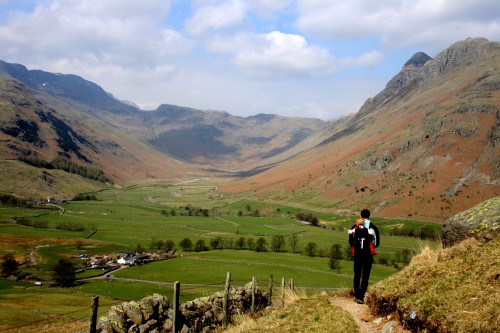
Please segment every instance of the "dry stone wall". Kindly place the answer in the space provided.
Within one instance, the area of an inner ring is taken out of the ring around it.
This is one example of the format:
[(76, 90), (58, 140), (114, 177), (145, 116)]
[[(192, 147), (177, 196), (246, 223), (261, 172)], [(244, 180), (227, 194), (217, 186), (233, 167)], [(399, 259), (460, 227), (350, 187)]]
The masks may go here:
[[(173, 331), (174, 313), (173, 306), (164, 295), (155, 294), (136, 301), (126, 302), (112, 307), (106, 316), (99, 319), (98, 332), (105, 333), (165, 333)], [(210, 332), (224, 323), (223, 312), (223, 293), (219, 292), (207, 297), (199, 298), (179, 305), (179, 323), (178, 331), (184, 333)], [(250, 312), (252, 304), (252, 295), (251, 284), (237, 288), (231, 288), (228, 297), (228, 318)], [(268, 295), (257, 288), (255, 292), (254, 311), (260, 311), (269, 305)]]

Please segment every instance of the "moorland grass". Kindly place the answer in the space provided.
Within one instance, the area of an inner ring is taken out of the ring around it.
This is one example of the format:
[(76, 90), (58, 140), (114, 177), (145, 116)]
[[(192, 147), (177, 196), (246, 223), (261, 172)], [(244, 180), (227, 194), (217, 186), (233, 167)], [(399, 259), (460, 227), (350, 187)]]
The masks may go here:
[(373, 310), (381, 314), (391, 311), (396, 311), (409, 328), (416, 330), (429, 330), (436, 332), (498, 332), (500, 317), (499, 298), (500, 239), (498, 235), (494, 240), (487, 243), (483, 243), (471, 238), (449, 248), (441, 250), (424, 249), (420, 255), (416, 256), (406, 268), (372, 287), (368, 296), (368, 300)]
[(271, 310), (265, 313), (265, 315), (255, 318), (248, 316), (242, 316), (234, 320), (232, 325), (227, 328), (221, 328), (217, 333), (254, 333), (269, 332), (292, 333), (306, 333), (310, 332), (323, 333), (351, 333), (358, 332), (358, 327), (351, 315), (339, 307), (329, 305), (329, 294), (318, 294), (311, 297), (298, 297), (285, 307)]

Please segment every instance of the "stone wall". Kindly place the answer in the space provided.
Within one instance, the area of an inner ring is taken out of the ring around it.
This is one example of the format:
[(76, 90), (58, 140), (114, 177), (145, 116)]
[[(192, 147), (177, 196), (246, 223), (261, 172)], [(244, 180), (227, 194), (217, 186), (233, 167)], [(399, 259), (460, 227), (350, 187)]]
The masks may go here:
[[(136, 332), (145, 333), (149, 332), (154, 333), (172, 332), (174, 316), (173, 306), (165, 296), (157, 294), (136, 301), (126, 302), (112, 307), (106, 316), (99, 319), (98, 332), (105, 333), (129, 333)], [(179, 305), (179, 332), (186, 333), (209, 332), (223, 324), (223, 293), (221, 292), (207, 297), (199, 298)], [(231, 288), (228, 298), (228, 316), (230, 317), (250, 312), (252, 302), (251, 283), (244, 287), (238, 288)], [(255, 295), (255, 311), (259, 311), (268, 306), (268, 296), (257, 288)]]

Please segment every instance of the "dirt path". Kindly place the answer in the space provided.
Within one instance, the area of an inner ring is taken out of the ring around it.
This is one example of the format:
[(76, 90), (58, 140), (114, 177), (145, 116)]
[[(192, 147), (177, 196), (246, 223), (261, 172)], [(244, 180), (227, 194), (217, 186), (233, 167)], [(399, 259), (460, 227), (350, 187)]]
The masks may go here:
[(359, 333), (410, 333), (410, 331), (404, 329), (394, 317), (375, 317), (371, 314), (368, 306), (364, 304), (357, 304), (352, 298), (334, 297), (330, 301), (331, 305), (337, 306), (345, 310), (350, 313), (359, 327)]

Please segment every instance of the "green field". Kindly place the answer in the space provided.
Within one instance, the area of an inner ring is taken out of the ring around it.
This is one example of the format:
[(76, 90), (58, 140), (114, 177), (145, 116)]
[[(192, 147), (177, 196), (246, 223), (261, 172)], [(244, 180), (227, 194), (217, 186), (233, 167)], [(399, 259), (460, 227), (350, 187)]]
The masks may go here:
[[(280, 288), (282, 278), (294, 280), (295, 287), (312, 292), (323, 289), (350, 288), (352, 281), (352, 261), (340, 260), (339, 270), (329, 270), (326, 255), (333, 244), (340, 244), (344, 250), (347, 245), (347, 230), (353, 223), (355, 216), (342, 216), (305, 210), (286, 205), (253, 201), (246, 197), (223, 195), (217, 192), (216, 186), (207, 180), (173, 185), (133, 185), (119, 189), (112, 189), (96, 192), (97, 201), (79, 201), (62, 204), (64, 215), (56, 207), (25, 209), (0, 208), (0, 234), (6, 241), (6, 245), (0, 247), (0, 254), (13, 253), (18, 258), (23, 258), (38, 245), (35, 253), (39, 263), (34, 267), (26, 265), (20, 266), (21, 270), (41, 280), (51, 280), (51, 267), (61, 258), (83, 253), (90, 255), (110, 255), (119, 250), (133, 250), (140, 246), (147, 249), (153, 241), (174, 241), (176, 252), (175, 258), (111, 272), (112, 279), (107, 282), (100, 277), (104, 272), (93, 270), (78, 274), (79, 283), (71, 289), (54, 289), (47, 287), (29, 288), (29, 292), (43, 299), (57, 298), (58, 293), (64, 299), (69, 291), (88, 301), (92, 295), (99, 295), (115, 301), (138, 298), (154, 293), (162, 293), (170, 297), (174, 281), (181, 281), (181, 297), (183, 301), (222, 290), (227, 272), (232, 274), (232, 285), (243, 285), (255, 277), (259, 286), (267, 289), (271, 274), (274, 279), (273, 287)], [(395, 260), (397, 253), (405, 249), (418, 251), (425, 246), (437, 247), (438, 243), (415, 238), (390, 236), (391, 229), (403, 226), (417, 231), (423, 227), (438, 231), (441, 225), (415, 221), (374, 219), (383, 235), (376, 259), (384, 258), (390, 262)], [(188, 237), (193, 244), (202, 239), (208, 248), (213, 239), (220, 238), (224, 244), (220, 249), (199, 252), (183, 250), (178, 243)], [(374, 264), (371, 276), (371, 283), (382, 280), (397, 271), (393, 264), (386, 265)], [(23, 289), (8, 284), (2, 288), (2, 296), (9, 305), (24, 294)], [(297, 212), (315, 214), (322, 223), (322, 227), (307, 226), (294, 218)], [(263, 237), (267, 243), (267, 250), (259, 252), (253, 251), (248, 244), (250, 239), (254, 242)], [(283, 236), (286, 242), (279, 253), (273, 252), (271, 245), (273, 236)], [(316, 243), (317, 249), (313, 257), (305, 254), (304, 249), (308, 243)], [(16, 224), (16, 217), (33, 224), (46, 226), (37, 228)], [(53, 312), (48, 304), (40, 301), (40, 311)], [(62, 225), (80, 227), (78, 231), (60, 230)], [(297, 235), (298, 245), (293, 249), (290, 242), (292, 235)], [(245, 242), (241, 248), (235, 244), (242, 237)], [(91, 280), (85, 278), (98, 276)], [(395, 262), (400, 267), (404, 264)]]

